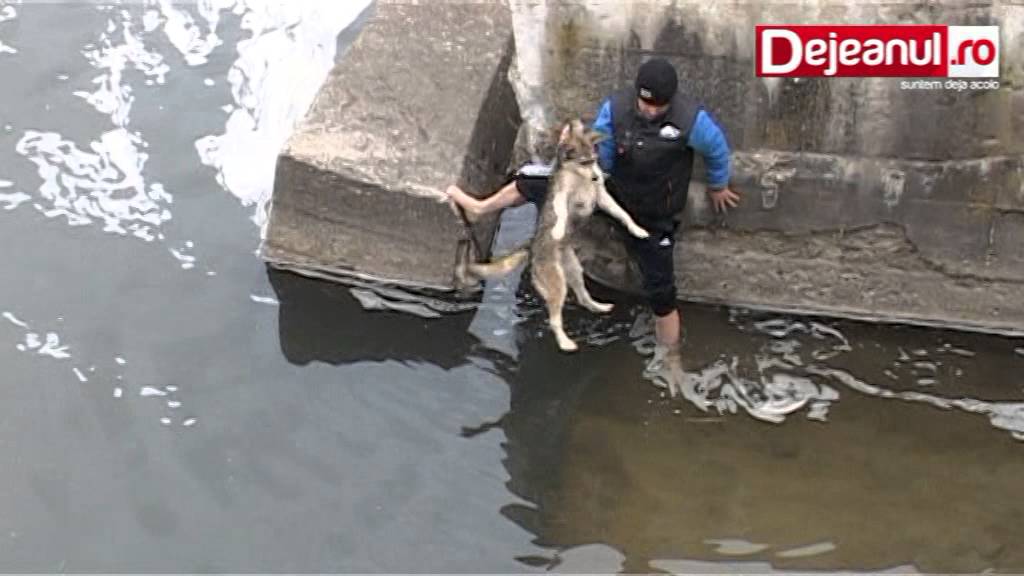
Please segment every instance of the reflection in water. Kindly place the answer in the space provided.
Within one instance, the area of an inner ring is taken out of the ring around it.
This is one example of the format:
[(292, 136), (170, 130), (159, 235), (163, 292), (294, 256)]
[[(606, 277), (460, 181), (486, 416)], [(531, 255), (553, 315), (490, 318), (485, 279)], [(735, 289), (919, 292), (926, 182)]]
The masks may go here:
[(395, 311), (371, 312), (373, 335), (367, 335), (366, 320), (358, 320), (367, 314), (348, 288), (329, 282), (311, 279), (268, 267), (267, 273), (277, 298), (249, 296), (255, 302), (271, 304), (278, 302), (278, 326), (282, 352), (291, 363), (303, 365), (316, 361), (331, 364), (348, 364), (354, 362), (396, 360), (410, 362), (425, 362), (448, 369), (465, 364), (472, 351), (481, 351), (478, 341), (465, 333), (472, 318), (472, 314), (459, 314), (430, 319), (421, 319)]

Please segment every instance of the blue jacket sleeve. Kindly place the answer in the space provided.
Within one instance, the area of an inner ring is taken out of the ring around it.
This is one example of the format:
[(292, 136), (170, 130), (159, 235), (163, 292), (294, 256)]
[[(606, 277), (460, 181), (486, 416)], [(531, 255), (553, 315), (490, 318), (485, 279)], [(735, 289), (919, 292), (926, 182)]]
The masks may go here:
[(707, 173), (708, 187), (713, 190), (723, 189), (728, 185), (730, 174), (731, 151), (724, 133), (709, 113), (703, 109), (700, 109), (690, 131), (688, 143), (690, 147), (697, 151), (704, 157)]
[(595, 120), (592, 126), (593, 130), (606, 134), (607, 138), (597, 144), (599, 157), (598, 161), (601, 168), (605, 173), (610, 173), (613, 169), (615, 150), (615, 144), (613, 138), (613, 130), (611, 106), (611, 102), (608, 98), (603, 103)]

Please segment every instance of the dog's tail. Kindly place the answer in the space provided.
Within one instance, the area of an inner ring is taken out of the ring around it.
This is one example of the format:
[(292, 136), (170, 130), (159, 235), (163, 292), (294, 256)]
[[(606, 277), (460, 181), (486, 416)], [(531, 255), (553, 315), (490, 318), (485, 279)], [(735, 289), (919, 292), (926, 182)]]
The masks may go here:
[(467, 269), (470, 274), (479, 278), (491, 278), (507, 274), (526, 261), (530, 253), (528, 247), (523, 247), (509, 253), (489, 262), (468, 263)]

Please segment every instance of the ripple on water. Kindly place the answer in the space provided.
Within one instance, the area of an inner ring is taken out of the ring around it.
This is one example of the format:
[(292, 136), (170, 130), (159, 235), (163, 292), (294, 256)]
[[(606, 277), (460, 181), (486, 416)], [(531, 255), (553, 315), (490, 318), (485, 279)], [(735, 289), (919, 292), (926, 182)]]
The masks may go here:
[[(1015, 439), (1024, 440), (1024, 402), (985, 401), (968, 398), (949, 398), (938, 394), (895, 390), (867, 382), (844, 370), (828, 365), (826, 361), (839, 358), (853, 349), (845, 335), (836, 328), (822, 323), (782, 317), (751, 321), (746, 313), (730, 310), (730, 320), (741, 332), (769, 337), (751, 357), (736, 355), (719, 359), (697, 370), (684, 371), (675, 377), (683, 398), (703, 412), (713, 411), (720, 415), (743, 412), (759, 420), (774, 423), (784, 422), (790, 415), (803, 411), (807, 419), (827, 421), (829, 407), (839, 399), (844, 390), (880, 398), (927, 404), (942, 409), (955, 409), (986, 416), (995, 428), (1009, 432)], [(949, 368), (947, 377), (961, 377), (964, 371), (957, 362), (971, 362), (976, 352), (945, 342), (933, 349), (915, 348), (909, 351), (899, 348), (897, 357), (882, 373), (888, 381), (912, 380), (919, 388), (936, 389), (940, 383), (940, 368)], [(669, 370), (655, 345), (652, 318), (640, 315), (630, 333), (634, 346), (641, 354), (652, 356), (644, 375), (658, 386), (668, 388)]]

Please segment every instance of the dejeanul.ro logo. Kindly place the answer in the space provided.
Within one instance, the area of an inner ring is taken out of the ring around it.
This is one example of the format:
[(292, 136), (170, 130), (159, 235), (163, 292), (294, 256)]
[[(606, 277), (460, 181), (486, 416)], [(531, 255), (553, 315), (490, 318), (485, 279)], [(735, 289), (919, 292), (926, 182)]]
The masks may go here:
[(757, 77), (892, 77), (915, 78), (902, 81), (900, 85), (902, 89), (945, 89), (962, 90), (999, 88), (1000, 27), (994, 26), (899, 25), (756, 25), (755, 64)]

